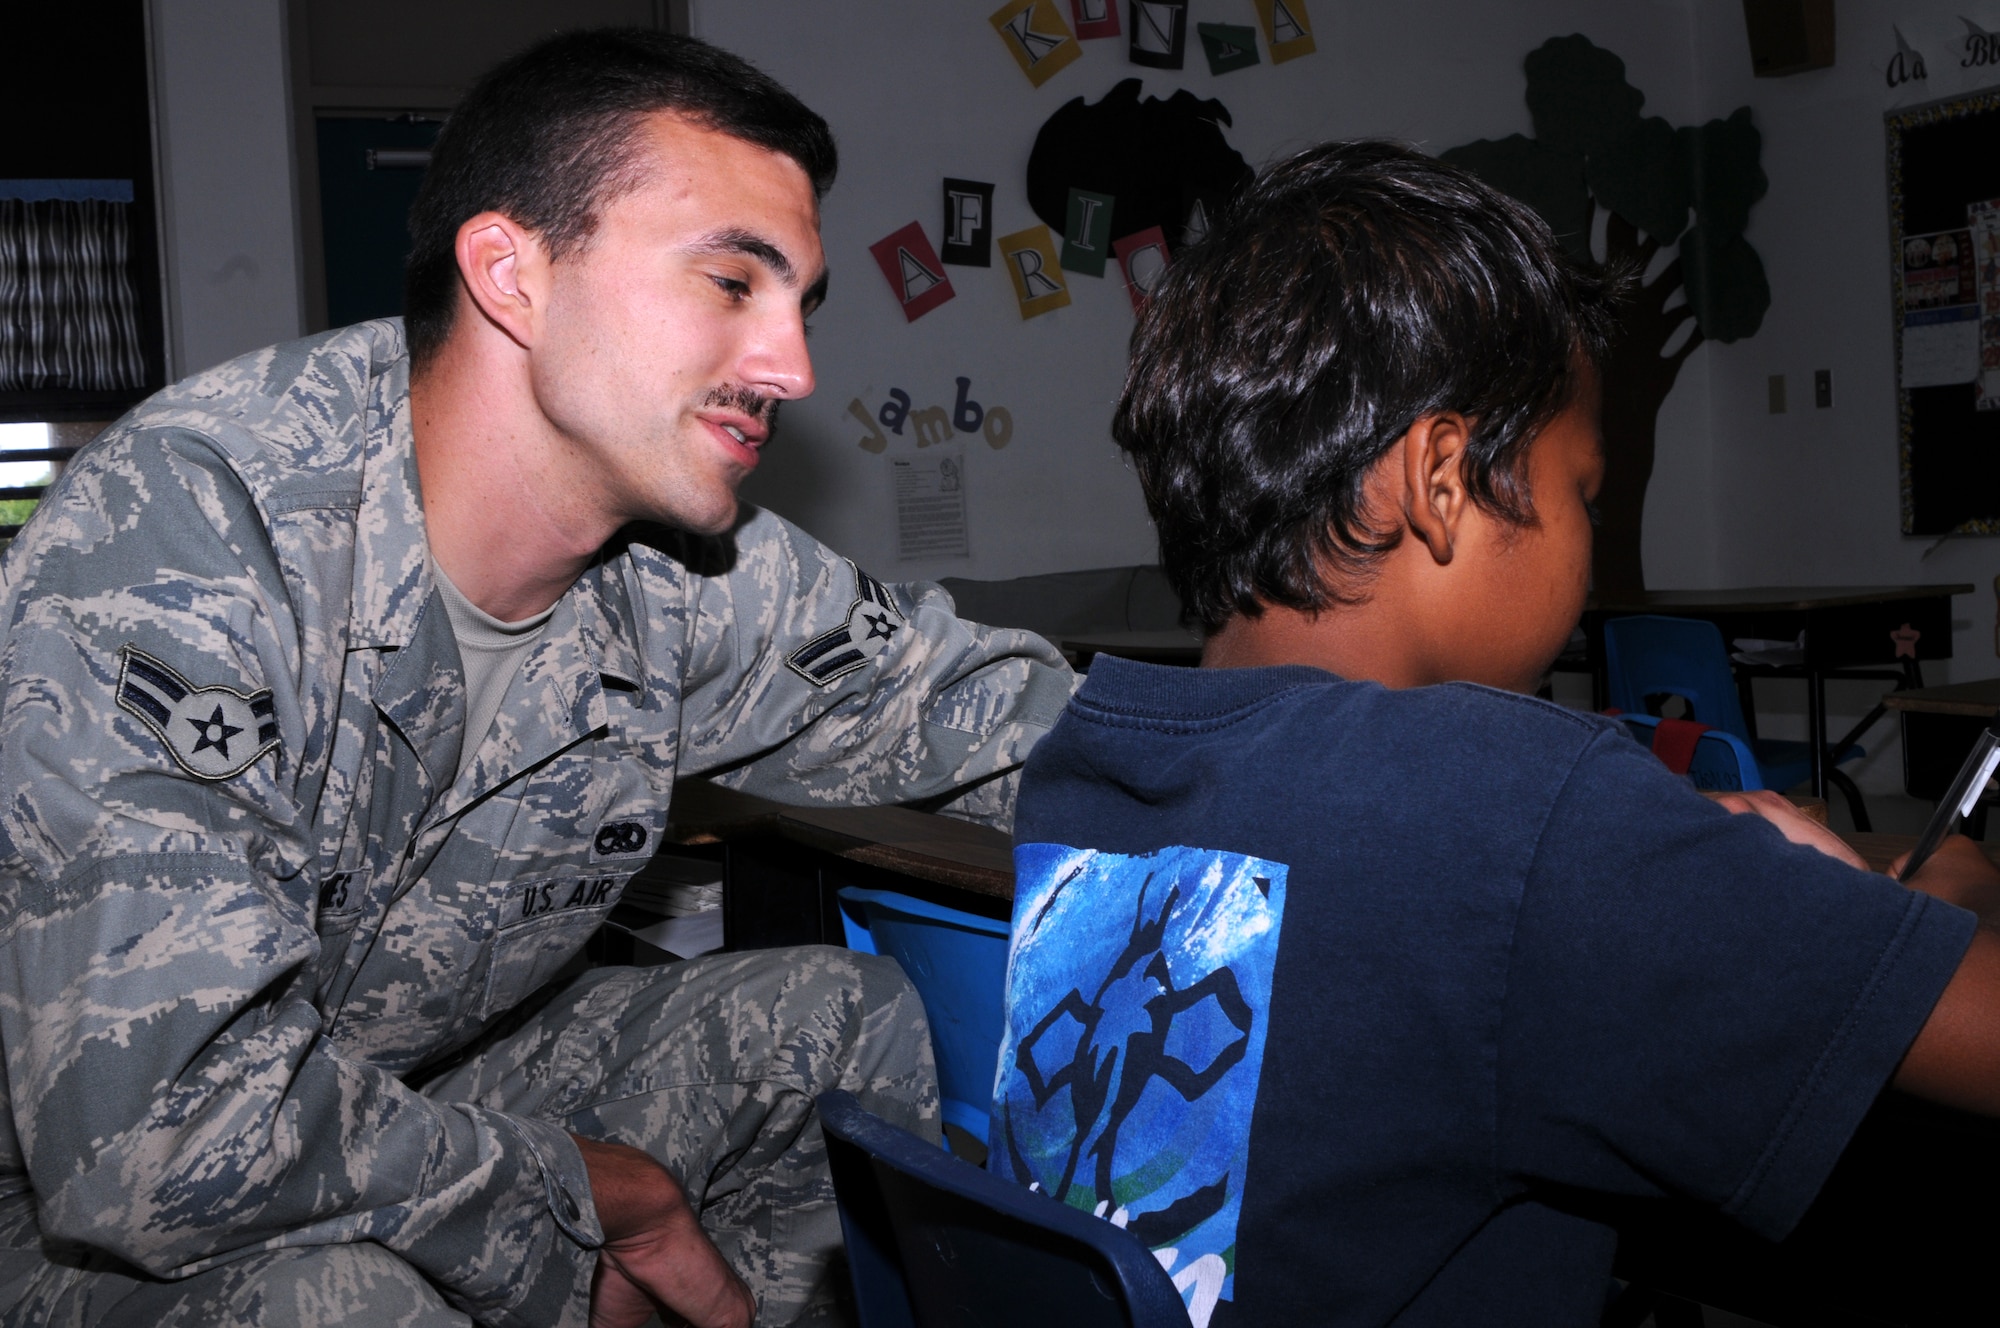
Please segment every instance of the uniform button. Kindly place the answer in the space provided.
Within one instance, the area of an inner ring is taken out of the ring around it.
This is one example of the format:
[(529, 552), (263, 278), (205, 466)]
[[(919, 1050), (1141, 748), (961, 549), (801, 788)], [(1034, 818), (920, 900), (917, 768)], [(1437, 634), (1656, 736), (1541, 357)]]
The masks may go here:
[(579, 1219), (580, 1215), (579, 1207), (573, 1197), (566, 1191), (562, 1193), (562, 1210), (569, 1221), (575, 1221)]

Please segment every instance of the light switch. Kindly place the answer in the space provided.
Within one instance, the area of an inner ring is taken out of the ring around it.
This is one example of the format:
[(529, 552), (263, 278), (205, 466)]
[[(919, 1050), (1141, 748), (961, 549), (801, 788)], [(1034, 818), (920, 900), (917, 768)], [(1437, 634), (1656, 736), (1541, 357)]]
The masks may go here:
[(1824, 409), (1832, 407), (1833, 402), (1832, 382), (1830, 370), (1822, 369), (1814, 371), (1814, 395), (1816, 408)]
[(1787, 408), (1786, 382), (1784, 374), (1774, 374), (1769, 376), (1768, 387), (1769, 414), (1786, 414)]

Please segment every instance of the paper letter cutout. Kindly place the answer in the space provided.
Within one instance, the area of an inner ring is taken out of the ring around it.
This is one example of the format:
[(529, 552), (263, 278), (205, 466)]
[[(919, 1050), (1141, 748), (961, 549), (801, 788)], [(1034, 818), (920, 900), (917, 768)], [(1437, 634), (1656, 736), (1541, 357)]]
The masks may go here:
[(1118, 0), (1069, 0), (1077, 38), (1084, 40), (1119, 36)]
[(859, 440), (859, 445), (863, 450), (875, 453), (881, 453), (887, 446), (886, 438), (874, 419), (869, 416), (864, 405), (859, 398), (853, 398), (848, 406), (849, 413), (859, 420), (869, 432)]
[(1109, 196), (1072, 188), (1069, 193), (1068, 212), (1060, 265), (1066, 269), (1095, 277), (1102, 277), (1105, 264), (1110, 255), (1110, 237), (1114, 200)]
[(1163, 231), (1157, 226), (1119, 239), (1114, 246), (1114, 251), (1123, 272), (1135, 311), (1141, 310), (1155, 289), (1167, 266), (1168, 250)]
[(987, 267), (991, 266), (991, 226), (993, 185), (989, 183), (946, 178), (943, 182), (944, 219), (940, 252), (943, 262), (950, 264)]
[(1014, 287), (1022, 316), (1026, 320), (1068, 305), (1071, 297), (1062, 277), (1052, 231), (1045, 225), (1037, 225), (996, 240)]
[(1037, 88), (1081, 55), (1081, 47), (1056, 9), (1053, 0), (1009, 0), (990, 16), (989, 21), (1023, 71)]
[(892, 387), (889, 391), (890, 400), (884, 402), (878, 413), (879, 422), (898, 436), (902, 435), (904, 423), (910, 413), (911, 397), (905, 390)]
[(1207, 23), (1199, 23), (1197, 29), (1213, 76), (1260, 64), (1255, 30), (1247, 26)]
[(1255, 0), (1257, 14), (1269, 48), (1273, 65), (1314, 52), (1315, 46), (1305, 0)]
[(955, 293), (934, 250), (915, 221), (870, 246), (870, 251), (899, 301), (908, 321), (913, 321), (954, 297)]
[(962, 376), (956, 378), (957, 393), (951, 421), (957, 430), (967, 433), (980, 431), (985, 412), (980, 403), (969, 399), (970, 379)]
[(1130, 63), (1148, 67), (1176, 70), (1183, 68), (1187, 33), (1187, 0), (1130, 0), (1130, 13), (1128, 57)]
[[(983, 434), (989, 446), (996, 450), (1004, 448), (1011, 439), (1013, 428), (1011, 413), (1003, 406), (996, 406), (986, 412), (983, 427)], [(1996, 577), (1996, 586), (2000, 586), (2000, 577)], [(1996, 628), (1996, 634), (2000, 636), (2000, 628)]]

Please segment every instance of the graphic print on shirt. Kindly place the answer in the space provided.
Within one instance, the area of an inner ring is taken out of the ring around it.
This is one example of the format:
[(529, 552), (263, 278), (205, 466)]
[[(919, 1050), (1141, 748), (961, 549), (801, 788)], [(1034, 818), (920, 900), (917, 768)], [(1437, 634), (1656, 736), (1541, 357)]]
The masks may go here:
[(1287, 866), (1221, 850), (1177, 846), (1133, 856), (1043, 843), (1016, 847), (1017, 891), (1007, 975), (1007, 1015), (994, 1094), (992, 1169), (1135, 1232), (1153, 1252), (1184, 1296), (1194, 1328), (1205, 1328), (1219, 1300), (1233, 1299), (1236, 1236), (1285, 901)]

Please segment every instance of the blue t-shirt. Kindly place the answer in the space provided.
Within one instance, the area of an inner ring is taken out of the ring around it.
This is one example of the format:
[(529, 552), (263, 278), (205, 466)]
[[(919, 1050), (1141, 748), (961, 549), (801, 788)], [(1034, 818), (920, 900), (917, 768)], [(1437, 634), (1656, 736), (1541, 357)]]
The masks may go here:
[(1016, 818), (1018, 880), (990, 1166), (1136, 1231), (1176, 1279), (1198, 1328), (1229, 1324), (1596, 1324), (1607, 1288), (1616, 1236), (1562, 1196), (1678, 1194), (1710, 1203), (1774, 1239), (1796, 1223), (1926, 1018), (1972, 938), (1972, 915), (1787, 842), (1769, 823), (1716, 808), (1608, 721), (1472, 685), (1392, 691), (1307, 668), (1171, 670), (1101, 656), (1067, 713), (1029, 759)]

